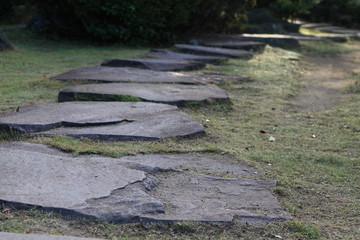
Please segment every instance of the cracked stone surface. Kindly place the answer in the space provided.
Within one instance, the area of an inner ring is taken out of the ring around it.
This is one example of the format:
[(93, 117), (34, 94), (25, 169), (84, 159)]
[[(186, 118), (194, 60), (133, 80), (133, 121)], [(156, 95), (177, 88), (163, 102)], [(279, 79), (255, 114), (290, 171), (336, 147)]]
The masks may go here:
[(148, 57), (165, 59), (169, 59), (188, 60), (197, 61), (207, 63), (219, 63), (223, 62), (227, 60), (227, 58), (221, 57), (204, 56), (189, 54), (180, 53), (171, 51), (164, 50), (160, 50), (152, 49), (147, 55)]
[(196, 61), (191, 61), (175, 59), (109, 59), (111, 60), (106, 60), (102, 62), (101, 66), (114, 67), (128, 67), (144, 69), (159, 71), (188, 71), (197, 70), (205, 68), (206, 64), (202, 62)]
[(175, 105), (182, 105), (190, 102), (205, 103), (213, 103), (217, 102), (224, 103), (229, 103), (230, 101), (225, 90), (215, 87), (207, 85), (191, 85), (169, 84), (151, 84), (117, 83), (113, 84), (107, 83), (109, 84), (88, 84), (75, 86), (61, 90), (58, 96), (58, 102), (73, 101), (129, 101), (129, 96), (138, 98), (143, 101), (150, 102), (165, 103)]
[(180, 113), (177, 107), (169, 105), (163, 104), (139, 102), (67, 102), (63, 103), (47, 103), (20, 107), (17, 112), (0, 115), (0, 129), (11, 129), (23, 133), (27, 133), (47, 135), (65, 135), (78, 138), (83, 137), (106, 140), (134, 140), (138, 139), (149, 140), (155, 140), (168, 137), (185, 136), (204, 132), (203, 126), (192, 119)]
[(90, 155), (74, 156), (52, 149), (43, 145), (24, 143), (14, 143), (6, 145), (0, 145), (0, 175), (0, 199), (7, 205), (19, 208), (31, 208), (36, 206), (45, 210), (59, 212), (64, 215), (94, 219), (100, 219), (115, 223), (125, 223), (143, 221), (210, 221), (229, 222), (234, 221), (240, 223), (258, 225), (280, 220), (286, 220), (291, 217), (282, 209), (277, 200), (271, 193), (276, 184), (273, 180), (257, 180), (243, 178), (249, 176), (256, 176), (255, 169), (243, 164), (231, 156), (221, 155), (180, 154), (176, 155), (143, 155), (123, 157), (117, 159)]
[(191, 45), (183, 44), (175, 44), (174, 47), (180, 51), (185, 53), (200, 54), (206, 55), (219, 56), (233, 58), (240, 58), (249, 59), (253, 57), (254, 56), (250, 53), (245, 51), (240, 50), (228, 49), (213, 47), (208, 47)]
[(263, 42), (245, 41), (208, 41), (203, 43), (203, 45), (210, 47), (216, 47), (233, 49), (237, 49), (249, 51), (257, 51), (262, 52), (264, 49), (266, 45), (267, 44)]
[(68, 236), (48, 235), (28, 234), (20, 234), (10, 233), (0, 232), (0, 240), (99, 240), (101, 239), (90, 238), (74, 237)]

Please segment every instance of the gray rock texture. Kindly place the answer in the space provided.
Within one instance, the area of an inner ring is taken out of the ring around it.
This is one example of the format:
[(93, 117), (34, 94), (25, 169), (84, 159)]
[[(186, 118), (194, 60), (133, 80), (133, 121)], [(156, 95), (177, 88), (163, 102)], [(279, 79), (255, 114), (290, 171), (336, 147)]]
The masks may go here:
[(210, 73), (168, 72), (164, 72), (131, 68), (118, 68), (110, 67), (92, 66), (90, 67), (74, 69), (59, 75), (52, 77), (53, 80), (68, 81), (106, 83), (163, 83), (176, 84), (199, 85), (214, 83), (224, 82), (225, 80), (246, 81), (249, 79), (239, 75), (233, 75), (221, 73)]
[(183, 105), (187, 103), (213, 103), (217, 102), (224, 103), (229, 103), (230, 101), (225, 90), (207, 85), (191, 85), (169, 84), (145, 84), (123, 83), (116, 83), (114, 84), (90, 84), (80, 85), (61, 90), (59, 93), (58, 98), (59, 102), (72, 101), (129, 101), (129, 99), (138, 99), (142, 101), (150, 102), (163, 103), (175, 105)]
[(104, 60), (100, 66), (115, 67), (128, 67), (144, 69), (158, 71), (188, 71), (197, 70), (205, 68), (206, 64), (202, 62), (196, 61), (192, 61), (173, 59), (112, 59), (108, 60)]
[(231, 58), (238, 58), (249, 59), (253, 57), (254, 56), (250, 53), (245, 51), (240, 50), (228, 49), (213, 47), (208, 47), (191, 45), (183, 44), (175, 44), (174, 47), (180, 51), (186, 53), (198, 54), (215, 56), (219, 56)]
[(10, 233), (0, 232), (0, 240), (99, 240), (101, 239), (87, 238), (74, 237), (66, 236), (48, 235), (28, 234), (20, 234)]
[(211, 47), (216, 47), (234, 49), (238, 49), (242, 50), (251, 51), (262, 52), (264, 49), (266, 45), (267, 44), (263, 42), (245, 41), (210, 41), (202, 43), (206, 46)]
[(189, 54), (180, 53), (171, 51), (164, 50), (160, 50), (152, 49), (147, 55), (148, 57), (164, 59), (171, 59), (186, 60), (197, 61), (205, 63), (213, 63), (215, 64), (223, 62), (227, 60), (227, 58), (221, 57), (204, 56)]
[(241, 35), (232, 35), (226, 36), (226, 38), (236, 40), (248, 41), (252, 41), (263, 42), (270, 45), (270, 46), (281, 47), (285, 47), (289, 46), (291, 47), (295, 47), (299, 46), (299, 41), (312, 40), (316, 40), (316, 41), (320, 40), (314, 37), (302, 37), (290, 35), (276, 34), (243, 34)]
[(276, 199), (271, 193), (276, 184), (273, 180), (258, 180), (242, 178), (251, 175), (256, 176), (255, 170), (243, 164), (231, 156), (189, 154), (169, 155), (146, 155), (130, 156), (116, 159), (96, 156), (73, 156), (69, 154), (65, 154), (41, 145), (25, 143), (16, 143), (0, 146), (0, 175), (0, 187), (1, 193), (0, 198), (5, 205), (20, 208), (31, 208), (35, 206), (45, 210), (58, 212), (62, 214), (80, 218), (99, 219), (115, 223), (125, 223), (143, 221), (205, 221), (230, 222), (235, 221), (240, 223), (257, 225), (279, 220), (287, 220), (291, 216), (284, 212)]
[(208, 83), (209, 82), (213, 82), (214, 77), (209, 75), (197, 74), (192, 73), (172, 72), (164, 72), (131, 68), (119, 68), (111, 67), (92, 66), (88, 67), (74, 69), (69, 71), (51, 78), (55, 80), (70, 81), (74, 80), (81, 81), (99, 82), (108, 83), (122, 82), (129, 83), (166, 83), (189, 84), (195, 85)]
[(163, 104), (139, 102), (68, 102), (64, 103), (48, 103), (23, 107), (19, 108), (18, 112), (0, 115), (0, 129), (9, 129), (25, 133), (30, 133), (48, 135), (65, 135), (78, 138), (83, 137), (106, 140), (134, 140), (138, 139), (149, 140), (156, 140), (162, 138), (180, 136), (186, 136), (204, 132), (203, 126), (178, 111), (177, 107)]

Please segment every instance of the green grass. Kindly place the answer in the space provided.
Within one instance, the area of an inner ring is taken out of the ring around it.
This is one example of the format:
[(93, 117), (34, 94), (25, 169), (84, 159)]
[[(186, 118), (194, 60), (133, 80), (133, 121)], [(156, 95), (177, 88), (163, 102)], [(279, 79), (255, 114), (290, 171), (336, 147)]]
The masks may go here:
[[(253, 81), (242, 82), (230, 81), (218, 85), (228, 91), (233, 105), (192, 105), (181, 108), (181, 110), (206, 126), (206, 135), (187, 138), (174, 138), (153, 142), (136, 141), (132, 142), (104, 142), (58, 136), (54, 137), (32, 137), (6, 133), (0, 133), (0, 141), (4, 143), (20, 140), (47, 144), (62, 150), (76, 154), (99, 154), (114, 157), (143, 153), (211, 152), (232, 154), (242, 161), (257, 168), (259, 179), (274, 179), (279, 182), (274, 192), (285, 209), (293, 215), (293, 221), (271, 224), (259, 227), (241, 226), (234, 224), (204, 223), (146, 224), (114, 225), (108, 223), (65, 219), (54, 214), (44, 213), (35, 210), (0, 213), (0, 231), (62, 234), (115, 239), (273, 239), (278, 236), (288, 239), (358, 239), (360, 235), (359, 199), (360, 185), (360, 133), (353, 130), (360, 127), (360, 95), (355, 91), (349, 92), (346, 99), (330, 110), (307, 113), (294, 113), (292, 100), (302, 88), (301, 73), (305, 66), (302, 55), (332, 56), (358, 49), (358, 43), (324, 45), (324, 43), (305, 43), (300, 50), (291, 51), (267, 47), (264, 53), (248, 61), (232, 60), (221, 65), (211, 66), (206, 71), (218, 71), (249, 76)], [(143, 53), (147, 49), (130, 49), (119, 46), (108, 47), (95, 47), (86, 43), (51, 41), (26, 33), (15, 27), (8, 28), (5, 33), (18, 49), (14, 52), (0, 52), (0, 112), (11, 112), (18, 106), (34, 102), (55, 102), (58, 91), (68, 84), (44, 79), (44, 75), (51, 76), (70, 69), (99, 63), (102, 59), (114, 57), (130, 57)], [(269, 142), (270, 136), (276, 137), (276, 142)]]
[(136, 48), (138, 49), (115, 46), (110, 46), (97, 47), (85, 42), (61, 41), (49, 40), (24, 31), (23, 26), (18, 27), (8, 26), (3, 31), (16, 48), (16, 51), (4, 51), (0, 53), (0, 74), (1, 78), (0, 99), (0, 113), (10, 111), (15, 109), (19, 106), (26, 105), (30, 102), (36, 103), (50, 101), (56, 101), (59, 89), (66, 87), (70, 84), (57, 81), (53, 81), (46, 78), (65, 72), (70, 69), (92, 65), (98, 65), (104, 60), (109, 58), (134, 57), (144, 53), (149, 49)]

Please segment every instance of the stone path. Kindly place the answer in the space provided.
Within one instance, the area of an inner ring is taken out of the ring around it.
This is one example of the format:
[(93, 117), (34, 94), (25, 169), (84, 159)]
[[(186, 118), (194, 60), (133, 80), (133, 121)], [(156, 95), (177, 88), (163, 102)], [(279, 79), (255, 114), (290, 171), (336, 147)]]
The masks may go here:
[[(25, 143), (16, 143), (0, 146), (0, 168), (2, 192), (0, 198), (5, 204), (18, 208), (31, 208), (35, 206), (45, 210), (59, 212), (64, 215), (71, 215), (75, 217), (94, 219), (100, 219), (115, 223), (123, 223), (143, 221), (208, 221), (231, 222), (235, 221), (255, 225), (263, 224), (274, 221), (289, 219), (289, 215), (283, 211), (279, 203), (271, 193), (276, 183), (271, 180), (255, 180), (243, 178), (256, 175), (254, 169), (240, 163), (233, 164), (230, 156), (180, 154), (176, 155), (146, 155), (132, 156), (115, 159), (111, 158), (92, 156), (85, 156), (75, 157), (41, 145)], [(215, 177), (221, 175), (225, 177)]]
[(51, 77), (51, 79), (65, 81), (80, 81), (100, 83), (157, 83), (168, 84), (170, 83), (194, 85), (222, 82), (230, 78), (231, 79), (242, 81), (246, 79), (244, 77), (236, 75), (231, 75), (220, 73), (194, 73), (172, 72), (164, 72), (131, 68), (116, 68), (112, 67), (90, 66), (71, 70), (67, 72)]
[(218, 64), (223, 62), (227, 60), (226, 58), (222, 57), (208, 56), (204, 56), (189, 54), (180, 53), (171, 51), (164, 50), (160, 50), (152, 49), (146, 56), (151, 58), (170, 59), (186, 60), (197, 61), (205, 63), (211, 63)]
[(267, 44), (263, 42), (245, 41), (206, 41), (202, 44), (205, 46), (210, 47), (216, 47), (233, 49), (237, 49), (249, 51), (260, 52), (264, 51), (266, 45)]
[[(17, 209), (29, 209), (34, 207), (80, 218), (99, 219), (114, 223), (125, 223), (151, 221), (171, 222), (182, 221), (233, 222), (243, 224), (258, 225), (291, 218), (282, 208), (272, 192), (277, 183), (272, 180), (256, 180), (256, 170), (229, 156), (223, 155), (180, 154), (172, 155), (143, 155), (124, 157), (116, 159), (96, 156), (75, 156), (55, 150), (44, 145), (25, 143), (14, 143), (0, 146), (0, 201)], [(54, 135), (65, 135), (78, 138), (82, 137), (105, 140), (156, 140), (169, 137), (182, 137), (205, 132), (203, 126), (180, 112), (177, 107), (168, 104), (181, 105), (188, 102), (231, 103), (225, 91), (207, 84), (228, 81), (248, 81), (249, 79), (239, 76), (220, 73), (199, 73), (169, 72), (174, 71), (195, 70), (205, 67), (205, 63), (217, 63), (225, 61), (229, 58), (251, 58), (253, 54), (238, 49), (255, 50), (262, 50), (266, 44), (257, 42), (240, 42), (236, 39), (229, 42), (215, 42), (216, 47), (184, 45), (177, 45), (171, 50), (154, 50), (147, 54), (147, 58), (105, 60), (101, 66), (93, 66), (71, 70), (51, 78), (64, 81), (79, 81), (97, 83), (80, 85), (62, 90), (59, 94), (59, 103), (46, 103), (21, 107), (14, 113), (0, 115), (0, 130), (12, 130), (27, 134)], [(6, 235), (11, 239), (76, 239), (78, 238), (29, 235), (11, 235), (0, 232), (0, 237)], [(94, 100), (85, 102), (62, 102), (62, 101)], [(168, 103), (164, 104), (135, 101), (144, 101)], [(183, 52), (190, 52), (195, 54), (175, 52), (177, 50)]]
[(48, 235), (28, 234), (20, 234), (10, 233), (0, 232), (0, 240), (99, 240), (101, 239), (87, 238), (74, 237), (66, 236)]
[(227, 95), (226, 91), (217, 87), (206, 85), (191, 85), (169, 84), (146, 84), (148, 85), (140, 84), (123, 83), (121, 84), (116, 83), (114, 84), (90, 84), (80, 85), (61, 90), (58, 96), (58, 102), (73, 101), (129, 101), (132, 99), (150, 102), (162, 103), (176, 105), (180, 106), (189, 103), (229, 103), (230, 99)]
[(197, 70), (205, 68), (206, 64), (196, 61), (192, 61), (173, 59), (117, 59), (109, 59), (111, 60), (106, 60), (102, 62), (101, 66), (112, 67), (128, 67), (144, 69), (159, 71), (188, 71)]
[(252, 34), (230, 35), (221, 35), (209, 36), (208, 41), (206, 38), (199, 41), (205, 44), (208, 42), (216, 42), (220, 46), (229, 42), (255, 41), (265, 43), (275, 47), (295, 47), (299, 46), (299, 41), (317, 41), (328, 40), (340, 42), (344, 42), (354, 36), (350, 35), (338, 34), (321, 33), (321, 34), (312, 35), (296, 34)]
[(250, 53), (245, 51), (230, 49), (219, 48), (190, 45), (184, 44), (175, 44), (174, 47), (180, 51), (186, 53), (193, 53), (206, 55), (215, 56), (219, 56), (233, 58), (238, 58), (249, 59), (253, 57), (253, 54)]
[(186, 136), (204, 132), (203, 126), (192, 119), (182, 114), (178, 111), (177, 107), (169, 105), (152, 103), (136, 102), (68, 102), (64, 103), (47, 103), (22, 107), (19, 108), (18, 112), (0, 115), (0, 128), (14, 130), (23, 133), (30, 133), (46, 135), (65, 135), (79, 138), (83, 137), (106, 140), (155, 140), (168, 137), (182, 136)]
[(195, 77), (190, 77), (181, 73), (166, 72), (162, 72), (130, 68), (119, 68), (96, 66), (91, 66), (82, 68), (74, 69), (64, 73), (51, 77), (51, 79), (58, 80), (66, 81), (77, 80), (108, 83), (111, 82), (123, 82), (130, 83), (128, 82), (145, 83), (169, 83), (192, 84), (202, 84), (202, 81), (198, 81)]
[(302, 24), (302, 27), (316, 30), (320, 31), (333, 33), (340, 34), (345, 34), (351, 37), (359, 38), (360, 36), (360, 30), (352, 30), (341, 27), (335, 26), (329, 24), (323, 23), (305, 23), (307, 24)]

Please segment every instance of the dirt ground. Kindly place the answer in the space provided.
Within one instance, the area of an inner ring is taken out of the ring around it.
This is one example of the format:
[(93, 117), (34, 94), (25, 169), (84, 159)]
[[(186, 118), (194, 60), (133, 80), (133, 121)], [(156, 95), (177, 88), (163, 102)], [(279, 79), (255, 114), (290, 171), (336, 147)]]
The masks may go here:
[(308, 64), (304, 67), (308, 70), (303, 75), (303, 81), (304, 87), (294, 102), (297, 105), (295, 112), (308, 112), (328, 109), (337, 104), (344, 95), (344, 90), (349, 86), (354, 83), (354, 75), (360, 73), (360, 43), (354, 43), (357, 47), (357, 51), (335, 56), (323, 56), (307, 57), (303, 60)]

